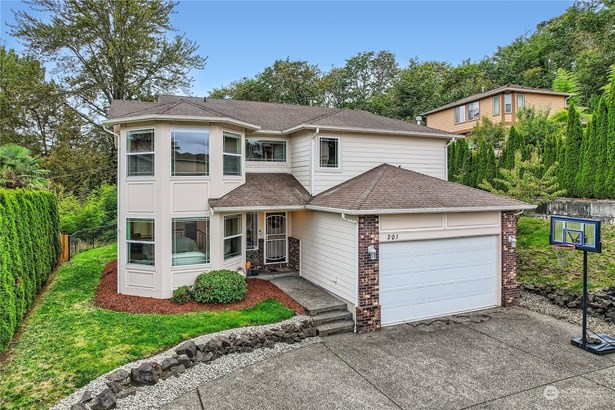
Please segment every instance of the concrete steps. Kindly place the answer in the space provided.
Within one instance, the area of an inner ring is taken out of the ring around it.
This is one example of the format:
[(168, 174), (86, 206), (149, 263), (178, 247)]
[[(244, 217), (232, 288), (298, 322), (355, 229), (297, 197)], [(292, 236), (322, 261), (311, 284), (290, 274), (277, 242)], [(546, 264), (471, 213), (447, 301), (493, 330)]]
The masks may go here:
[(352, 321), (352, 315), (349, 311), (345, 310), (339, 310), (331, 311), (314, 315), (312, 317), (315, 326), (319, 326), (333, 322), (347, 321), (348, 320)]
[(325, 336), (343, 333), (354, 332), (354, 320), (343, 320), (341, 321), (336, 321), (324, 324), (317, 326), (319, 336)]

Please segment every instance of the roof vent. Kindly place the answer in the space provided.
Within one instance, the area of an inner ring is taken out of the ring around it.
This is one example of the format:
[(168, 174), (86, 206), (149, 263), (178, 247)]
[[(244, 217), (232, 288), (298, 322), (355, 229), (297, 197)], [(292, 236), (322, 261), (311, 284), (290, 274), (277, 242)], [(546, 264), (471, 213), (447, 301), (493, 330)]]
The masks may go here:
[(481, 92), (484, 93), (485, 92), (485, 88), (483, 85), (481, 88)]
[(207, 98), (205, 95), (203, 98), (203, 102), (207, 102)]
[(420, 126), (422, 125), (422, 121), (423, 117), (421, 115), (417, 115), (415, 119), (416, 119), (416, 124)]

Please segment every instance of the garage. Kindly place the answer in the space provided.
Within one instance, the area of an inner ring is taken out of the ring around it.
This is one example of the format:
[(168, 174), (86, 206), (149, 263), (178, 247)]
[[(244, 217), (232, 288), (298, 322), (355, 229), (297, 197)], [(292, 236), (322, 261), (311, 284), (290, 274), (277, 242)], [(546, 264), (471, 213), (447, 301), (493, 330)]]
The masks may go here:
[(382, 325), (413, 321), (495, 306), (499, 305), (500, 296), (499, 263), (499, 235), (494, 235), (440, 239), (386, 242), (380, 244), (380, 300)]

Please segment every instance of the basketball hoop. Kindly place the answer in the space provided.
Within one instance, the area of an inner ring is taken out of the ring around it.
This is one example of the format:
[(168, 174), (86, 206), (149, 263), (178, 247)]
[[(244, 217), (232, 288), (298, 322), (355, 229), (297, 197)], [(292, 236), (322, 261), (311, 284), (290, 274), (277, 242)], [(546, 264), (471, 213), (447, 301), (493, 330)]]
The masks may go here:
[(557, 263), (560, 268), (567, 268), (569, 259), (571, 255), (571, 251), (575, 250), (577, 246), (570, 244), (553, 244), (552, 247), (557, 258)]

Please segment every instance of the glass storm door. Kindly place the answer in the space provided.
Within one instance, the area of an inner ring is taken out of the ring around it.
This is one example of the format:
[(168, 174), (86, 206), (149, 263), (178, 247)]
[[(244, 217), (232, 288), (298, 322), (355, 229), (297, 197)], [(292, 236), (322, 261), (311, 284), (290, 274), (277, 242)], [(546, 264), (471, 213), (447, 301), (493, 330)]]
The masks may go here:
[(267, 213), (265, 220), (265, 264), (282, 263), (287, 262), (287, 237), (286, 212), (281, 212), (279, 213)]

